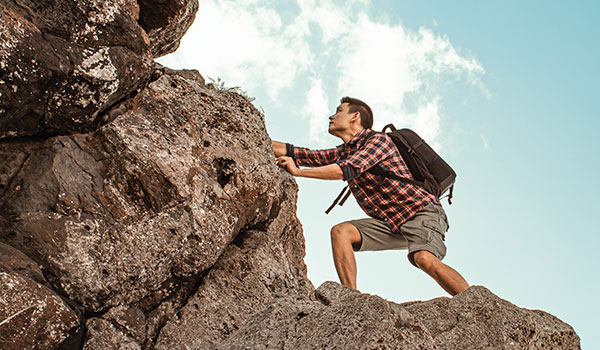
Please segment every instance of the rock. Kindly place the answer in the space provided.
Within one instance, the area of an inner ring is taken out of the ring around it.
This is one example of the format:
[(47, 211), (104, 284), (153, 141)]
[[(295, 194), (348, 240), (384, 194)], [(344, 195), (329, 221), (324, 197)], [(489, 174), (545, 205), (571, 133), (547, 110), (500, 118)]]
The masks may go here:
[(252, 318), (244, 327), (231, 335), (215, 348), (222, 349), (428, 349), (466, 350), (495, 349), (580, 349), (579, 339), (571, 327), (549, 314), (539, 311), (522, 309), (498, 297), (483, 287), (473, 287), (453, 298), (439, 298), (428, 301), (397, 304), (386, 301), (378, 297), (360, 293), (332, 282), (322, 284), (316, 292), (319, 301), (294, 301), (283, 298)]
[(50, 289), (12, 270), (0, 262), (0, 313), (0, 348), (7, 350), (70, 348), (77, 346), (81, 339), (80, 326), (80, 315), (69, 307), (59, 296)]
[(480, 286), (475, 286), (453, 298), (438, 298), (423, 302), (413, 302), (401, 304), (416, 318), (420, 320), (438, 345), (447, 349), (512, 349), (516, 350), (525, 349), (580, 349), (580, 340), (572, 327), (552, 315), (542, 311), (519, 308), (513, 304), (496, 296), (487, 289)]
[(42, 2), (26, 0), (22, 1), (10, 0), (0, 5), (0, 124), (0, 138), (34, 135), (63, 134), (91, 130), (99, 124), (97, 117), (104, 111), (139, 88), (148, 78), (152, 70), (152, 59), (149, 40), (145, 32), (137, 23), (139, 9), (136, 1), (130, 0), (110, 1), (57, 0)]
[(180, 344), (186, 344), (186, 349), (211, 349), (244, 325), (248, 321), (254, 318), (256, 314), (281, 298), (301, 299), (311, 299), (313, 287), (306, 278), (306, 273), (302, 258), (304, 254), (300, 225), (293, 214), (293, 202), (285, 200), (285, 206), (281, 210), (282, 214), (265, 230), (254, 230), (246, 232), (243, 237), (238, 237), (204, 278), (198, 289), (183, 308), (162, 328), (155, 349), (175, 349)]
[(47, 283), (37, 263), (31, 259), (19, 250), (0, 242), (0, 264), (13, 271), (19, 274), (24, 278), (28, 278), (40, 284), (47, 284)]
[(91, 318), (86, 322), (87, 334), (87, 338), (83, 348), (85, 350), (140, 350), (141, 348), (139, 344), (119, 330), (115, 326), (109, 322), (100, 318)]
[[(45, 276), (54, 288), (93, 312), (102, 313), (115, 306), (138, 306), (145, 312), (149, 312), (186, 285), (194, 285), (214, 265), (230, 243), (239, 235), (252, 230), (265, 231), (278, 216), (284, 201), (295, 201), (296, 187), (290, 176), (277, 167), (261, 114), (243, 97), (230, 91), (217, 91), (204, 85), (198, 74), (167, 71), (130, 101), (130, 108), (110, 123), (91, 133), (52, 137), (44, 140), (25, 139), (0, 142), (0, 159), (14, 159), (0, 167), (3, 191), (0, 201), (0, 239), (30, 256), (42, 266)], [(296, 242), (289, 245), (302, 250), (293, 253), (295, 265), (302, 266), (303, 243)], [(302, 272), (303, 267), (295, 267), (293, 271)]]
[[(133, 0), (100, 1), (66, 0), (39, 1), (25, 0), (8, 0), (0, 5), (0, 138), (40, 135), (62, 135), (77, 132), (89, 132), (103, 124), (102, 114), (116, 104), (138, 91), (148, 80), (153, 70), (153, 52), (158, 56), (174, 51), (177, 47), (181, 37), (192, 23), (198, 7), (197, 0), (159, 1), (141, 0), (141, 17), (138, 2)], [(138, 23), (138, 19), (149, 35)]]
[(138, 0), (140, 7), (140, 16), (139, 23), (147, 32), (150, 39), (152, 52), (154, 57), (160, 57), (173, 52), (178, 48), (181, 39), (193, 22), (198, 8), (198, 0)]

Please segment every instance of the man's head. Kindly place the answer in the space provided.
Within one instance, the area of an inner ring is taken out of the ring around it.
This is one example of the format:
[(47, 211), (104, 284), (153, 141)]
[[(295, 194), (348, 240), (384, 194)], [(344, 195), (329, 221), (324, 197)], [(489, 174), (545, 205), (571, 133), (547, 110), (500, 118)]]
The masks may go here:
[(329, 133), (340, 137), (348, 132), (354, 133), (364, 128), (367, 129), (372, 127), (373, 121), (373, 115), (369, 106), (361, 100), (349, 97), (344, 97), (340, 100), (340, 104), (337, 108), (335, 114), (329, 117)]
[(348, 109), (349, 113), (354, 113), (358, 112), (361, 119), (361, 124), (363, 128), (368, 129), (372, 128), (373, 122), (373, 114), (371, 108), (364, 102), (358, 99), (349, 97), (343, 97), (340, 101), (342, 104), (347, 102), (349, 109)]

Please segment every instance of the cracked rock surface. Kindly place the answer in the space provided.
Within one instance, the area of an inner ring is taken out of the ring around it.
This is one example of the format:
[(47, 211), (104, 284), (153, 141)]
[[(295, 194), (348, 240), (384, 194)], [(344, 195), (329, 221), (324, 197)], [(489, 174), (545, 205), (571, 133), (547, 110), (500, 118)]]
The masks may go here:
[[(103, 347), (107, 337), (151, 349), (164, 328), (161, 342), (172, 341), (167, 331), (177, 327), (190, 308), (204, 308), (218, 318), (239, 298), (246, 297), (248, 302), (237, 306), (240, 313), (205, 336), (211, 345), (231, 332), (253, 312), (283, 294), (309, 295), (312, 285), (307, 281), (301, 227), (295, 215), (297, 186), (290, 176), (277, 167), (261, 114), (241, 95), (228, 91), (219, 91), (207, 86), (198, 72), (163, 69), (154, 73), (156, 79), (137, 95), (125, 102), (113, 121), (91, 133), (39, 138), (12, 139), (0, 142), (0, 200), (0, 239), (35, 260), (52, 287), (85, 309), (88, 315), (85, 348)], [(226, 298), (220, 290), (233, 285), (237, 286)], [(198, 322), (192, 316), (187, 322)]]
[(317, 301), (299, 301), (282, 298), (245, 325), (244, 329), (232, 335), (219, 345), (220, 349), (386, 349), (434, 349), (455, 350), (508, 349), (512, 350), (531, 349), (579, 349), (579, 339), (571, 327), (551, 315), (541, 311), (522, 309), (496, 296), (484, 287), (474, 286), (453, 298), (442, 297), (427, 301), (398, 304), (386, 301), (379, 297), (360, 293), (332, 282), (326, 282), (316, 290)]
[(6, 350), (17, 350), (39, 348), (53, 349), (60, 346), (67, 347), (75, 346), (81, 339), (80, 324), (82, 316), (81, 311), (69, 305), (55, 292), (47, 286), (36, 263), (16, 249), (0, 243), (0, 314), (0, 348)]
[(0, 5), (0, 138), (40, 135), (54, 135), (90, 131), (106, 122), (101, 117), (103, 113), (141, 88), (147, 82), (153, 69), (153, 58), (173, 51), (179, 46), (179, 41), (193, 21), (198, 7), (197, 0), (160, 1), (142, 0), (116, 0), (111, 1), (63, 0), (36, 1), (30, 0), (5, 0)]

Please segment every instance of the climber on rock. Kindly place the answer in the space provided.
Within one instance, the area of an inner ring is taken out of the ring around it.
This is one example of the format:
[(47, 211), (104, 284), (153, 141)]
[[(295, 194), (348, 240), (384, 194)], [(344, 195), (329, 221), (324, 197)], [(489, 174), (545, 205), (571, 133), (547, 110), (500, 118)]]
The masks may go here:
[(448, 227), (446, 215), (438, 199), (421, 187), (391, 178), (375, 175), (366, 171), (377, 164), (396, 173), (411, 177), (407, 166), (390, 137), (382, 133), (371, 134), (373, 115), (369, 105), (356, 98), (344, 97), (333, 115), (329, 117), (329, 133), (343, 140), (343, 144), (331, 149), (313, 150), (273, 140), (273, 148), (279, 165), (295, 176), (331, 180), (343, 180), (348, 182), (350, 190), (359, 205), (369, 217), (337, 224), (330, 230), (334, 262), (340, 280), (343, 285), (356, 289), (356, 278), (357, 272), (354, 251), (371, 251), (397, 249), (407, 249), (409, 261), (432, 277), (448, 294), (455, 295), (468, 288), (468, 284), (459, 273), (441, 261), (446, 254), (445, 233)]

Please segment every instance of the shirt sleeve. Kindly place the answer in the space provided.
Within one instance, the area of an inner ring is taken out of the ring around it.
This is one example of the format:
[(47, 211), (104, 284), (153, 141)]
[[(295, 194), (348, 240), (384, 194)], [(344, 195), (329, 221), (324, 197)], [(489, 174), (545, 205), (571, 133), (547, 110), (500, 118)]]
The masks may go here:
[(336, 148), (320, 150), (313, 150), (302, 147), (296, 147), (292, 145), (286, 145), (286, 151), (287, 155), (293, 158), (298, 166), (302, 166), (315, 167), (333, 164), (341, 158), (341, 151), (344, 145), (337, 146)]
[(336, 162), (342, 168), (343, 174), (343, 178), (345, 181), (359, 177), (363, 173), (375, 165), (393, 154), (393, 143), (387, 136), (382, 133), (378, 133), (366, 140), (364, 145), (357, 151), (346, 158)]

